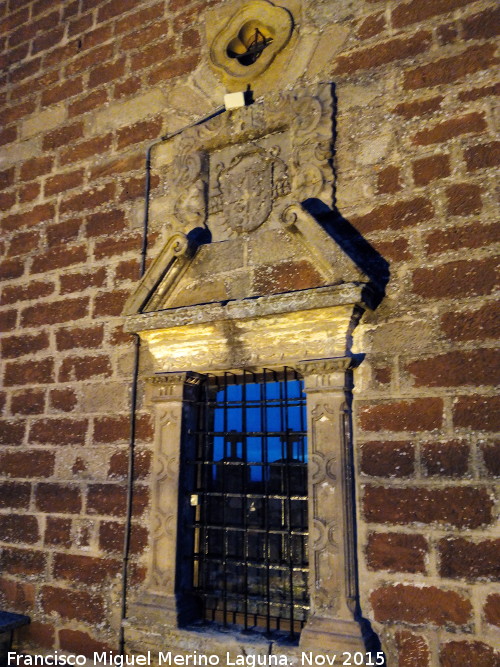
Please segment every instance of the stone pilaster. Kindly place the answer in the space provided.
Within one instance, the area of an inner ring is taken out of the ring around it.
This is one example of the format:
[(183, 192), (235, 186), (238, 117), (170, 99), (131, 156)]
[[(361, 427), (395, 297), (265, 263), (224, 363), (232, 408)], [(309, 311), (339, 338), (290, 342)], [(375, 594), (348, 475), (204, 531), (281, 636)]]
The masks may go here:
[(194, 373), (172, 373), (154, 377), (149, 380), (155, 423), (155, 443), (151, 491), (152, 495), (150, 547), (149, 551), (148, 574), (142, 594), (131, 610), (131, 614), (146, 622), (158, 622), (175, 627), (190, 615), (190, 601), (177, 592), (190, 584), (184, 580), (190, 576), (178, 556), (178, 544), (182, 544), (183, 549), (189, 549), (189, 536), (183, 536), (179, 540), (179, 531), (183, 508), (182, 497), (185, 486), (185, 480), (180, 479), (181, 459), (190, 453), (191, 445), (188, 434), (189, 427), (194, 425), (196, 418), (196, 395), (201, 376)]
[(364, 650), (361, 628), (354, 618), (357, 600), (354, 519), (354, 511), (352, 493), (352, 458), (349, 434), (348, 409), (350, 382), (350, 370), (354, 361), (347, 357), (300, 362), (296, 367), (303, 376), (307, 398), (309, 450), (309, 515), (310, 537), (309, 557), (310, 567), (310, 596), (311, 610), (309, 619), (301, 634), (300, 647), (313, 649), (319, 646), (330, 649), (352, 651)]

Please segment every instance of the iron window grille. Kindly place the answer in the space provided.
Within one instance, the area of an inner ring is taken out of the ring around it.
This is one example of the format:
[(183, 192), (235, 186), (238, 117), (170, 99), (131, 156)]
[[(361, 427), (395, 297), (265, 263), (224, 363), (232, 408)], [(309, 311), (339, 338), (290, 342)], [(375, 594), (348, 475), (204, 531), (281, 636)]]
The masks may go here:
[(223, 376), (206, 375), (200, 386), (197, 427), (194, 432), (195, 456), (186, 462), (190, 481), (191, 531), (193, 543), (192, 566), (193, 591), (200, 607), (200, 617), (207, 622), (270, 633), (285, 632), (294, 640), (305, 623), (309, 607), (308, 588), (308, 528), (306, 415), (303, 382), (292, 368), (284, 368), (281, 372), (265, 369), (259, 373), (245, 371), (240, 374), (226, 372)]

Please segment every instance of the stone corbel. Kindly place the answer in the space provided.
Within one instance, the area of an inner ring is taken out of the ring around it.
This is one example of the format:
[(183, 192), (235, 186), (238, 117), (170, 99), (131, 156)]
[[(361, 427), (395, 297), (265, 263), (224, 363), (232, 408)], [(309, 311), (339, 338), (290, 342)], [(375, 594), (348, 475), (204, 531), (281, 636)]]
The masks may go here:
[[(181, 455), (190, 455), (187, 431), (196, 417), (195, 401), (201, 377), (195, 373), (170, 373), (149, 378), (148, 389), (155, 419), (155, 437), (152, 484), (151, 530), (147, 579), (140, 597), (132, 607), (131, 614), (142, 621), (166, 624), (176, 627), (190, 614), (190, 601), (177, 594), (181, 588), (185, 588), (183, 579), (191, 575), (183, 569), (177, 553), (178, 536), (184, 484), (180, 477)], [(185, 545), (184, 535), (180, 541)]]
[(339, 651), (364, 651), (365, 647), (360, 626), (354, 619), (357, 602), (354, 519), (354, 510), (352, 494), (352, 455), (349, 435), (348, 410), (350, 383), (350, 369), (356, 364), (350, 356), (301, 362), (295, 367), (303, 375), (307, 402), (309, 445), (309, 524), (312, 528), (309, 547), (310, 581), (309, 585), (311, 610), (309, 618), (301, 634), (300, 647), (313, 649), (318, 646)]

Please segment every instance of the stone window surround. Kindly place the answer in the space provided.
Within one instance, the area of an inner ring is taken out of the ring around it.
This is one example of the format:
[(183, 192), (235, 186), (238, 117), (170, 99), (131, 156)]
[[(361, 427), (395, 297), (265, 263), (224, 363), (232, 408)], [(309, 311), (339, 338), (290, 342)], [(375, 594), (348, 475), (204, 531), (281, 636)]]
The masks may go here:
[[(262, 339), (253, 335), (255, 330), (265, 328), (267, 342), (272, 341), (275, 332), (294, 341), (279, 359), (274, 345), (256, 350), (251, 370), (267, 367), (291, 366), (303, 377), (307, 401), (308, 439), (308, 475), (310, 554), (309, 584), (311, 612), (300, 638), (300, 649), (364, 651), (361, 628), (354, 619), (357, 609), (357, 586), (355, 564), (354, 515), (351, 442), (345, 431), (345, 412), (349, 410), (352, 369), (357, 364), (347, 351), (347, 342), (362, 312), (364, 285), (345, 285), (307, 290), (299, 295), (305, 310), (285, 313), (291, 294), (263, 297), (234, 311), (235, 304), (217, 305), (217, 314), (240, 328), (240, 339), (249, 346), (262, 344)], [(207, 652), (205, 637), (182, 627), (192, 611), (190, 598), (178, 594), (178, 588), (186, 574), (178, 554), (178, 542), (186, 543), (186, 537), (180, 534), (178, 507), (182, 486), (180, 471), (186, 429), (195, 417), (194, 403), (195, 389), (201, 374), (243, 369), (246, 363), (214, 363), (212, 340), (217, 350), (217, 326), (202, 340), (200, 353), (200, 318), (208, 328), (214, 325), (209, 316), (216, 306), (212, 304), (134, 316), (137, 331), (139, 318), (144, 318), (140, 335), (144, 349), (154, 357), (158, 372), (148, 380), (147, 399), (155, 418), (155, 447), (153, 463), (151, 537), (148, 555), (148, 577), (140, 593), (131, 603), (125, 632), (128, 648), (140, 652), (148, 645), (160, 651), (168, 636), (169, 647), (181, 651), (193, 646)], [(300, 321), (305, 341), (311, 337), (305, 320), (310, 322), (316, 336), (320, 322), (326, 332), (323, 358), (304, 358), (300, 335), (295, 326)], [(190, 370), (172, 370), (164, 359), (187, 358), (175, 348), (188, 349), (191, 344), (197, 344), (196, 362)], [(227, 634), (211, 633), (215, 653), (227, 645)], [(239, 318), (247, 309), (254, 310), (254, 319)], [(188, 319), (198, 323), (178, 325)], [(268, 642), (263, 642), (262, 650), (265, 654)], [(227, 322), (215, 324), (227, 329)], [(337, 335), (328, 330), (332, 325)], [(174, 326), (166, 326), (169, 318)]]

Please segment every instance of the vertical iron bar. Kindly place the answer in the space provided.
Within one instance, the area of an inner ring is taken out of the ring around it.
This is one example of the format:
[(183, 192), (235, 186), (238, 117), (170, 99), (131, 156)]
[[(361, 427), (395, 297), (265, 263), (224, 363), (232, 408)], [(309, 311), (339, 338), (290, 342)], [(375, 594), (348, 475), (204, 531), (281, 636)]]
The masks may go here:
[(247, 377), (245, 369), (243, 373), (242, 394), (242, 458), (244, 463), (242, 464), (243, 476), (243, 497), (242, 501), (243, 515), (243, 522), (244, 530), (243, 534), (244, 568), (244, 629), (248, 631), (248, 522), (247, 517), (248, 509), (247, 496), (248, 492), (247, 483), (247, 474), (249, 471), (247, 451), (247, 420), (246, 416), (247, 402), (247, 391), (246, 391)]
[(228, 536), (226, 520), (226, 466), (225, 462), (226, 454), (226, 436), (228, 432), (228, 411), (227, 372), (224, 375), (223, 401), (224, 409), (223, 416), (224, 446), (223, 451), (221, 487), (222, 497), (222, 513), (223, 535), (223, 625), (227, 628), (227, 567), (228, 545)]

